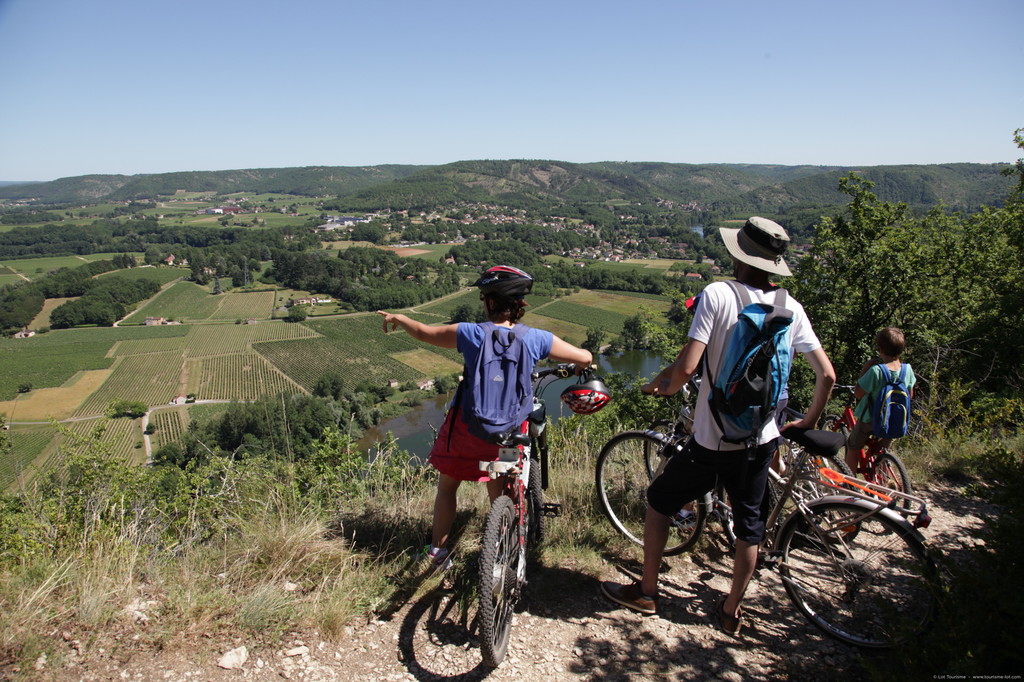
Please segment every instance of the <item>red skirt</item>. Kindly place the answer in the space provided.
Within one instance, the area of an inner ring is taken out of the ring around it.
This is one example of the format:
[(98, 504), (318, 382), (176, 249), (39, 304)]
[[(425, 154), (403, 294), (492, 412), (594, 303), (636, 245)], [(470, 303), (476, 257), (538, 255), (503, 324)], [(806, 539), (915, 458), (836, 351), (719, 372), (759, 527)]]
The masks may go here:
[[(430, 452), (429, 461), (439, 472), (461, 481), (484, 481), (489, 480), (487, 473), (480, 470), (479, 462), (497, 461), (499, 446), (479, 438), (470, 433), (462, 417), (461, 407), (457, 405), (454, 409), (454, 420), (451, 411), (447, 415)], [(523, 422), (521, 433), (526, 433), (527, 422)]]

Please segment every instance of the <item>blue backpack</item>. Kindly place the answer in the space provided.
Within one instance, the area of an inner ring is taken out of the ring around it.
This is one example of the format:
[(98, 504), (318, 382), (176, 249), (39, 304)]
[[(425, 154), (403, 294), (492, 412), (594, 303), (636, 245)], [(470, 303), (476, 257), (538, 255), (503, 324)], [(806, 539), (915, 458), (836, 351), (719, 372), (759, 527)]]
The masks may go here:
[(788, 382), (792, 359), (790, 328), (793, 321), (793, 311), (785, 307), (787, 293), (786, 289), (776, 289), (775, 305), (753, 302), (748, 288), (734, 281), (727, 281), (737, 298), (739, 311), (736, 323), (715, 372), (707, 375), (712, 384), (709, 400), (712, 414), (727, 443), (744, 443), (749, 447), (753, 447), (764, 424), (774, 419), (777, 403)]
[(886, 381), (873, 398), (872, 423), (872, 429), (875, 436), (880, 438), (889, 439), (902, 437), (907, 434), (911, 412), (911, 402), (910, 391), (906, 383), (907, 365), (903, 363), (898, 373), (889, 371), (884, 364), (879, 364), (885, 377)]
[(465, 391), (462, 401), (462, 415), (470, 433), (488, 442), (497, 443), (503, 441), (520, 427), (533, 408), (533, 390), (531, 378), (534, 363), (524, 342), (525, 337), (530, 328), (519, 323), (510, 329), (498, 326), (491, 322), (481, 323), (483, 330), (483, 341), (474, 367), (468, 368), (464, 380)]

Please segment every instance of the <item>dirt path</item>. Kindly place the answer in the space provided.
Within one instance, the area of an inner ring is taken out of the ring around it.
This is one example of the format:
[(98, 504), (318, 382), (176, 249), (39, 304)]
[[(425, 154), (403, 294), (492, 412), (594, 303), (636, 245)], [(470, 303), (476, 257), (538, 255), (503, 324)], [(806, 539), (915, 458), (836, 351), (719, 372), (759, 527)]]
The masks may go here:
[[(122, 649), (113, 661), (100, 650), (74, 656), (60, 669), (49, 669), (43, 662), (38, 679), (77, 680), (345, 680), (513, 680), (517, 681), (691, 679), (756, 680), (795, 679), (834, 680), (865, 679), (865, 664), (880, 655), (852, 648), (820, 633), (799, 614), (786, 597), (777, 573), (762, 570), (754, 579), (745, 606), (748, 618), (739, 639), (718, 631), (711, 617), (717, 598), (727, 590), (731, 558), (724, 548), (714, 546), (700, 554), (669, 558), (662, 581), (663, 595), (658, 617), (640, 617), (601, 598), (596, 578), (571, 568), (531, 565), (531, 585), (515, 619), (509, 652), (502, 666), (493, 670), (482, 666), (473, 619), (475, 608), (463, 615), (451, 597), (453, 590), (443, 582), (425, 596), (400, 604), (368, 623), (348, 626), (341, 642), (322, 642), (315, 633), (292, 633), (280, 649), (267, 650), (249, 645), (245, 662), (232, 671), (216, 665), (225, 652), (246, 644), (193, 637), (189, 644), (166, 642), (162, 651)], [(978, 515), (986, 511), (977, 499), (965, 498), (949, 485), (936, 485), (927, 491), (934, 521), (925, 534), (932, 549), (955, 561), (983, 523)], [(621, 579), (640, 568), (636, 557), (624, 557), (620, 565), (607, 564), (602, 579)]]

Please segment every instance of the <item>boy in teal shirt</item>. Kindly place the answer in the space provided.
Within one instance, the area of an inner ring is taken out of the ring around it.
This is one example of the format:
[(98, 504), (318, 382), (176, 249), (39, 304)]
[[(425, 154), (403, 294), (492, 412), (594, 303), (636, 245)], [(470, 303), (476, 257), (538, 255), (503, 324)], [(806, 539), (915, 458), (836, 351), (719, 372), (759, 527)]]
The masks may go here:
[[(879, 331), (876, 337), (876, 345), (879, 355), (877, 360), (866, 365), (858, 381), (854, 396), (858, 401), (854, 412), (857, 422), (848, 438), (846, 453), (846, 464), (856, 473), (860, 452), (873, 432), (872, 427), (873, 399), (888, 379), (888, 375), (899, 373), (903, 364), (900, 357), (905, 347), (905, 338), (902, 331), (895, 327), (888, 327)], [(906, 382), (911, 399), (916, 379), (911, 366), (907, 363)], [(885, 448), (891, 443), (891, 439), (879, 439), (880, 445)]]

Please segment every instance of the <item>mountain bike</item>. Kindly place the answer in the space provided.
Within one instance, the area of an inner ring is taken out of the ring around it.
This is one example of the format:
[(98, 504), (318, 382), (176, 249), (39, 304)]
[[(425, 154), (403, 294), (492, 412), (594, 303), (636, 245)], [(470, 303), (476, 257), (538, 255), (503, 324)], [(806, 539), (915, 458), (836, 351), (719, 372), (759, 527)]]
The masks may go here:
[[(872, 435), (867, 439), (865, 447), (860, 450), (855, 473), (874, 483), (908, 493), (913, 493), (911, 481), (905, 465), (897, 455), (881, 445), (876, 436)], [(853, 409), (855, 402), (854, 395), (855, 385), (834, 385), (833, 392), (844, 391), (846, 399), (842, 415), (826, 415), (821, 420), (821, 428), (841, 433), (847, 438), (857, 422)]]
[[(693, 414), (692, 396), (696, 395), (700, 379), (690, 382), (681, 389), (682, 399), (674, 420), (656, 420), (645, 430), (626, 431), (616, 435), (602, 448), (596, 463), (595, 480), (599, 506), (616, 530), (635, 543), (643, 546), (643, 529), (647, 503), (646, 490), (652, 480), (659, 474), (675, 451), (681, 448), (692, 432)], [(689, 548), (695, 541), (692, 524), (682, 516), (674, 519), (665, 553), (669, 555), (679, 554)]]
[(493, 501), (485, 521), (482, 543), (478, 589), (480, 638), (483, 661), (487, 666), (498, 667), (507, 652), (514, 608), (521, 597), (526, 584), (526, 561), (528, 544), (540, 542), (544, 536), (544, 517), (561, 515), (561, 504), (544, 502), (543, 491), (547, 486), (547, 468), (548, 446), (546, 427), (546, 409), (542, 395), (544, 378), (567, 378), (574, 374), (575, 365), (564, 363), (551, 368), (534, 371), (532, 375), (534, 390), (534, 408), (527, 420), (528, 432), (512, 435), (499, 449), (499, 460), (490, 462), (480, 462), (480, 469), (493, 479), (501, 477), (503, 482), (502, 494)]
[[(813, 457), (835, 458), (844, 442), (839, 433), (789, 428), (785, 436), (799, 446), (792, 464), (783, 475), (771, 469), (768, 493), (771, 507), (757, 569), (777, 570), (792, 602), (815, 626), (831, 636), (857, 646), (879, 648), (896, 646), (923, 632), (933, 619), (939, 576), (918, 529), (931, 523), (924, 499), (853, 478), (832, 469), (809, 465)], [(716, 529), (731, 547), (736, 540), (732, 527), (732, 512), (721, 486), (691, 503), (696, 517), (685, 531), (674, 520), (673, 555), (694, 546), (699, 537)], [(663, 461), (684, 446), (654, 431), (620, 434), (620, 443), (646, 441), (651, 448), (660, 448)], [(827, 490), (833, 493), (810, 499), (806, 491)], [(633, 454), (641, 458), (644, 452), (638, 447)]]
[[(664, 468), (673, 454), (682, 448), (692, 433), (693, 415), (693, 398), (699, 390), (699, 378), (681, 389), (682, 399), (674, 420), (656, 420), (644, 431), (625, 431), (614, 436), (602, 449), (598, 457), (595, 474), (599, 506), (616, 530), (639, 546), (643, 545), (643, 530), (647, 504), (646, 491), (650, 483)], [(700, 532), (689, 508), (673, 519), (665, 554), (670, 556), (684, 552), (692, 546)], [(813, 472), (825, 466), (847, 475), (851, 473), (840, 455), (809, 453), (802, 466)], [(779, 460), (772, 465), (778, 471), (797, 466), (802, 447), (784, 438), (779, 446)], [(803, 496), (817, 497), (821, 494), (812, 478), (802, 479), (797, 491)], [(787, 407), (784, 414), (786, 422), (801, 418), (802, 414)]]

